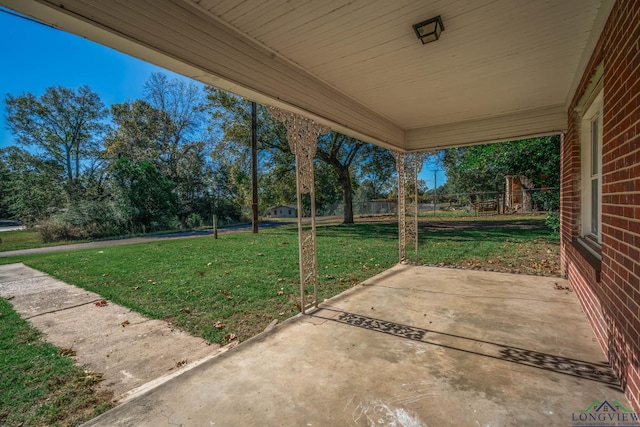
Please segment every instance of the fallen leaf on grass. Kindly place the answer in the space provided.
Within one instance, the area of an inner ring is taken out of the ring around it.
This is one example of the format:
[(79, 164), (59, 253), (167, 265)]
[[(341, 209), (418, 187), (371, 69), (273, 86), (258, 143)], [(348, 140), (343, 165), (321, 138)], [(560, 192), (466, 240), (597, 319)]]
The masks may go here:
[(103, 380), (103, 374), (101, 373), (89, 370), (84, 370), (85, 376), (79, 378), (82, 380), (86, 383), (92, 384), (97, 383)]
[(127, 320), (126, 320), (122, 322), (121, 325), (122, 327), (126, 327), (125, 326), (130, 324), (131, 323)]
[(277, 294), (279, 296), (283, 295), (284, 293), (282, 289), (278, 291)]
[(109, 275), (109, 273), (106, 273), (102, 274), (102, 277), (108, 277)]
[(76, 351), (71, 348), (62, 348), (61, 350), (60, 348), (59, 354), (62, 356), (74, 356), (76, 355)]
[(199, 277), (203, 277), (205, 273), (202, 271), (201, 271), (198, 273)]
[(262, 253), (257, 253), (257, 255), (255, 255), (261, 257), (265, 255)]
[(102, 301), (95, 302), (95, 306), (100, 307), (104, 307), (108, 305), (108, 302), (105, 300), (100, 300)]
[(282, 316), (286, 313), (284, 312), (279, 312), (278, 314), (281, 316)]
[(179, 311), (184, 313), (189, 314), (191, 313), (189, 308), (187, 307), (185, 307), (179, 310)]
[(134, 286), (133, 289), (136, 290), (140, 289), (140, 286)]
[(221, 288), (220, 293), (224, 294), (228, 294), (228, 291), (226, 289), (222, 289)]
[(228, 270), (223, 271), (226, 273), (224, 274), (230, 274), (230, 272), (232, 271)]
[(225, 337), (224, 337), (227, 342), (230, 342), (237, 339), (238, 338), (237, 334), (233, 333), (228, 333), (230, 334), (225, 335)]
[(227, 326), (223, 323), (219, 321), (215, 321), (217, 322), (214, 322), (213, 327), (217, 329), (222, 329)]

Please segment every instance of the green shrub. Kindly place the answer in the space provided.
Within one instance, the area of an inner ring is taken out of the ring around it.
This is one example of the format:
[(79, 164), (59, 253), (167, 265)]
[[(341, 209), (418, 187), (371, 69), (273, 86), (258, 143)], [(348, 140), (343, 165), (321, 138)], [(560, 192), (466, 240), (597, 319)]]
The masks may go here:
[(549, 191), (544, 191), (534, 192), (531, 194), (533, 203), (535, 204), (536, 208), (541, 210), (548, 211), (558, 211), (560, 203), (559, 194), (559, 190), (551, 190)]
[(203, 219), (202, 218), (199, 214), (195, 213), (191, 213), (187, 218), (185, 222), (187, 227), (188, 228), (193, 229), (201, 227), (203, 223)]
[(69, 237), (72, 235), (70, 226), (58, 218), (53, 217), (46, 220), (39, 222), (36, 228), (43, 242), (48, 243), (58, 241), (75, 240)]
[(65, 240), (78, 240), (99, 238), (123, 234), (126, 230), (126, 223), (117, 209), (110, 202), (82, 201), (72, 205), (67, 209), (52, 216), (48, 219), (40, 222), (37, 228), (43, 242), (51, 242)]
[(560, 223), (560, 216), (558, 212), (548, 212), (546, 218), (545, 222), (546, 226), (550, 229), (555, 233), (559, 233)]

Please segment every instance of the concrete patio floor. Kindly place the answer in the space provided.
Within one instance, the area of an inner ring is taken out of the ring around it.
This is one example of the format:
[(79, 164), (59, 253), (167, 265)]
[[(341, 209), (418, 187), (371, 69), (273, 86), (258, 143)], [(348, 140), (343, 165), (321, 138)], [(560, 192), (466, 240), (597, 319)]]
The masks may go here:
[(399, 265), (326, 302), (312, 315), (299, 315), (213, 359), (117, 407), (86, 424), (90, 426), (374, 426), (571, 426), (573, 413), (586, 409), (594, 400), (616, 402), (630, 408), (608, 366), (573, 293), (563, 279), (463, 270)]

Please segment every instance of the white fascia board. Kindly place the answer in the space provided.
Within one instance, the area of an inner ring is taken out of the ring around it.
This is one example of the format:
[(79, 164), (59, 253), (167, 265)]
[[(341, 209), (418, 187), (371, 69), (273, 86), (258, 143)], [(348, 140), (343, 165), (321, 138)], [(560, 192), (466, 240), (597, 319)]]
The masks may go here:
[(405, 149), (405, 131), (386, 118), (376, 113), (232, 28), (191, 1), (169, 0), (155, 0), (151, 3), (110, 0), (66, 0), (53, 2), (49, 0), (0, 0), (1, 5), (60, 29), (83, 37), (196, 80), (220, 88), (265, 105), (270, 105), (305, 116), (344, 134), (385, 147), (401, 151)]
[(602, 0), (588, 39), (573, 77), (572, 82), (567, 93), (565, 104), (566, 109), (569, 108), (574, 98), (578, 86), (582, 79), (588, 64), (593, 54), (595, 48), (601, 36), (602, 32), (609, 17), (616, 0)]
[(407, 151), (434, 150), (461, 146), (523, 139), (558, 134), (567, 131), (567, 112), (563, 104), (502, 115), (448, 124), (413, 129), (407, 130)]

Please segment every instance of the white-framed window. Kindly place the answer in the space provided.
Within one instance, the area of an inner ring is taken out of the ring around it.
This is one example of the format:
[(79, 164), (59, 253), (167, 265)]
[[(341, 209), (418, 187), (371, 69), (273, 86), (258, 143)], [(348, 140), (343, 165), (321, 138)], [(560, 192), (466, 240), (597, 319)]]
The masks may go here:
[(603, 129), (603, 95), (601, 89), (586, 111), (582, 118), (581, 141), (581, 178), (582, 182), (581, 189), (582, 210), (581, 219), (581, 235), (584, 245), (599, 256), (602, 239), (602, 151)]

